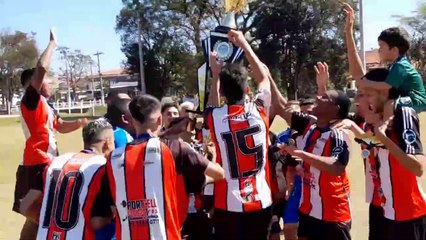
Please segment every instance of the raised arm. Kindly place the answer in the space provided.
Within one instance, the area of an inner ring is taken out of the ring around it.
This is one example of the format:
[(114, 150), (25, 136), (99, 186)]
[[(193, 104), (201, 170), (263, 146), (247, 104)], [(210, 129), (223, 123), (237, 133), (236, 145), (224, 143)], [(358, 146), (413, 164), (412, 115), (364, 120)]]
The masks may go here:
[(210, 90), (207, 104), (208, 106), (212, 106), (219, 107), (220, 105), (220, 93), (219, 88), (220, 90), (219, 75), (221, 70), (223, 66), (223, 62), (221, 61), (217, 62), (217, 53), (215, 52), (211, 52), (210, 57), (210, 67), (212, 74), (212, 78)]
[(354, 24), (355, 14), (353, 8), (347, 3), (345, 3), (343, 11), (346, 13), (346, 25), (345, 29), (346, 37), (347, 50), (349, 65), (349, 71), (353, 78), (357, 81), (361, 80), (361, 79), (365, 74), (365, 70), (363, 67), (361, 59), (357, 51), (356, 43), (354, 37)]
[[(269, 74), (268, 73), (270, 83), (272, 104), (271, 105), (273, 112), (281, 117), (286, 121), (289, 126), (291, 126), (291, 121), (294, 110), (293, 108), (287, 107), (287, 100), (283, 97), (271, 75)], [(269, 69), (268, 72), (269, 73)]]
[(262, 63), (254, 52), (250, 45), (245, 38), (242, 32), (233, 30), (231, 30), (228, 34), (229, 39), (234, 45), (239, 47), (243, 49), (245, 56), (252, 68), (254, 78), (258, 85), (258, 88), (270, 92), (271, 88), (270, 87), (270, 83), (266, 69), (264, 68), (264, 64)]
[(316, 73), (316, 81), (318, 89), (317, 95), (320, 96), (326, 95), (325, 94), (327, 90), (327, 86), (329, 79), (329, 68), (327, 63), (323, 62), (318, 62), (316, 66), (314, 66), (314, 69)]
[[(419, 118), (413, 109), (404, 107), (401, 109), (397, 109), (392, 120), (392, 119), (382, 122), (376, 122), (374, 132), (377, 137), (385, 146), (400, 164), (418, 177), (422, 177), (426, 166), (426, 158), (423, 152), (423, 147), (420, 138)], [(397, 134), (400, 144), (397, 144), (385, 134), (391, 120), (393, 122), (392, 127)]]
[(50, 30), (50, 38), (49, 43), (47, 47), (43, 53), (41, 55), (39, 60), (38, 61), (35, 72), (32, 77), (31, 82), (31, 86), (35, 88), (36, 90), (40, 92), (45, 75), (47, 74), (50, 67), (50, 64), (53, 52), (56, 46), (56, 41), (55, 36), (52, 30)]

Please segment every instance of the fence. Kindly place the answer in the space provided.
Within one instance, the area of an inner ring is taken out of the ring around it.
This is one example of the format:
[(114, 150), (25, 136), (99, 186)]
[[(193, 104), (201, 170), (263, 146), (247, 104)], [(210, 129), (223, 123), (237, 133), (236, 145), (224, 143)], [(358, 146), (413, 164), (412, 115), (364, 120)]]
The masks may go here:
[(55, 109), (60, 112), (68, 112), (69, 114), (77, 112), (76, 111), (76, 110), (82, 114), (90, 109), (92, 110), (92, 113), (94, 116), (95, 112), (95, 107), (98, 106), (102, 106), (101, 100), (97, 100), (83, 101), (84, 100), (77, 102), (56, 102), (52, 104)]

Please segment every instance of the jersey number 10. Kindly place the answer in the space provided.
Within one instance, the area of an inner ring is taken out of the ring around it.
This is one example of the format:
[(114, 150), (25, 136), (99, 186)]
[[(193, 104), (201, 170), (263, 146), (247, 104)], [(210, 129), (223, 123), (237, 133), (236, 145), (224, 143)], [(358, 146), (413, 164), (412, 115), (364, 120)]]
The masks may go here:
[(62, 229), (67, 230), (74, 228), (78, 221), (79, 213), (79, 195), (84, 182), (83, 175), (78, 171), (74, 171), (68, 172), (59, 179), (62, 170), (53, 170), (48, 193), (48, 197), (45, 209), (46, 209), (42, 227), (46, 228), (50, 227), (52, 216), (54, 219), (56, 226)]

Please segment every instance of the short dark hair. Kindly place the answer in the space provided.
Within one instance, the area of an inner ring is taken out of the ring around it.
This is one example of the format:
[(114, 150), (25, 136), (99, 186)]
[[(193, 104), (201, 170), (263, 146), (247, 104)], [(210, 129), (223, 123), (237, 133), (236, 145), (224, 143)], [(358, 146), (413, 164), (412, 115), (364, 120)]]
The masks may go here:
[(31, 79), (31, 78), (35, 71), (35, 68), (30, 68), (32, 69), (26, 69), (21, 73), (21, 77), (20, 78), (21, 84), (23, 87), (26, 86)]
[(404, 28), (398, 27), (392, 27), (382, 31), (378, 38), (378, 40), (382, 41), (388, 44), (390, 48), (397, 47), (399, 51), (399, 54), (402, 55), (406, 54), (410, 47), (410, 38), (408, 33)]
[(232, 63), (224, 66), (221, 71), (219, 76), (220, 82), (220, 87), (223, 94), (229, 104), (233, 104), (244, 99), (244, 96), (246, 92), (247, 82), (248, 76), (248, 72), (246, 68), (240, 64), (236, 63)]
[(131, 102), (130, 101), (129, 108), (130, 112), (133, 118), (140, 122), (141, 123), (145, 123), (153, 112), (161, 109), (161, 104), (159, 100), (153, 96), (146, 94), (135, 97)]
[(348, 117), (350, 111), (351, 105), (351, 101), (350, 99), (345, 92), (338, 90), (333, 90), (328, 92), (335, 92), (336, 94), (334, 100), (335, 104), (340, 107), (339, 108), (338, 115), (337, 114), (338, 119), (344, 119)]
[(172, 102), (167, 102), (169, 103), (164, 103), (161, 108), (161, 113), (163, 113), (168, 109), (173, 107), (177, 109), (179, 109), (176, 103)]
[(115, 99), (112, 103), (107, 106), (107, 112), (105, 116), (113, 126), (118, 126), (121, 124), (122, 114), (126, 115), (130, 114), (129, 107), (129, 103), (132, 101), (129, 99)]
[[(385, 68), (377, 68), (371, 70), (365, 74), (363, 78), (364, 78), (370, 81), (377, 82), (385, 82), (389, 74), (389, 70)], [(389, 99), (397, 99), (400, 95), (399, 91), (396, 88), (392, 87), (389, 91)]]
[(316, 100), (312, 98), (304, 98), (306, 99), (301, 99), (300, 102), (300, 106), (303, 106), (312, 105), (316, 103)]
[(101, 136), (105, 130), (112, 129), (112, 127), (110, 123), (104, 118), (101, 118), (89, 123), (83, 128), (82, 133), (83, 140), (86, 147), (89, 145), (96, 143), (102, 140)]

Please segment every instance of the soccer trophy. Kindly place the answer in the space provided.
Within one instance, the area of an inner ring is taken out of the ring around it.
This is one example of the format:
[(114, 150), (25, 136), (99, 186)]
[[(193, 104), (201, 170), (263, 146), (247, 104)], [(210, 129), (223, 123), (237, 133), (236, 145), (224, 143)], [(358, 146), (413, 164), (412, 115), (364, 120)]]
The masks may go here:
[(233, 45), (228, 39), (228, 32), (232, 29), (236, 29), (235, 13), (242, 11), (246, 4), (246, 0), (225, 0), (225, 8), (227, 13), (221, 24), (214, 29), (206, 39), (202, 40), (202, 47), (205, 61), (198, 70), (198, 84), (199, 106), (199, 111), (203, 112), (206, 104), (207, 80), (210, 73), (210, 64), (209, 60), (211, 52), (216, 51), (218, 59), (226, 63), (240, 62), (243, 58), (243, 50), (240, 48)]

